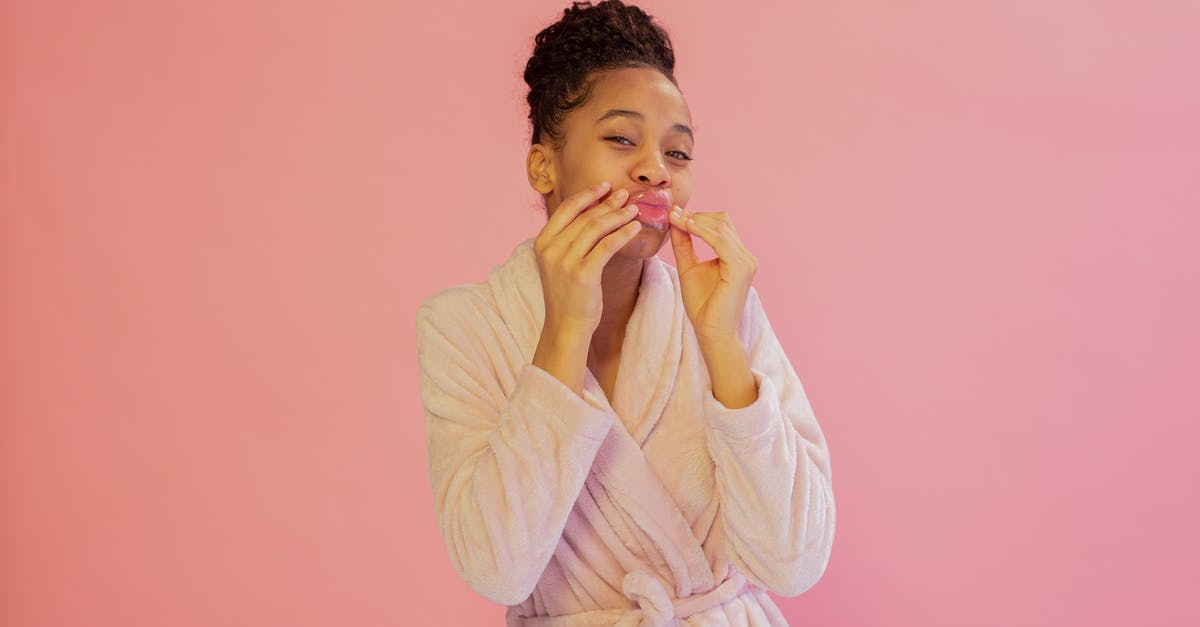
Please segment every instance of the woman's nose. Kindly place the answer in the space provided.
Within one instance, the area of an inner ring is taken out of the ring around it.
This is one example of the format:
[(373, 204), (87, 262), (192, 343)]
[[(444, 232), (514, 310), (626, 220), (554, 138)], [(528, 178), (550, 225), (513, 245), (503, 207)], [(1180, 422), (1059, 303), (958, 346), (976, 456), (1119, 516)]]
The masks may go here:
[(670, 173), (660, 159), (652, 158), (639, 165), (636, 179), (648, 185), (657, 186), (670, 181)]

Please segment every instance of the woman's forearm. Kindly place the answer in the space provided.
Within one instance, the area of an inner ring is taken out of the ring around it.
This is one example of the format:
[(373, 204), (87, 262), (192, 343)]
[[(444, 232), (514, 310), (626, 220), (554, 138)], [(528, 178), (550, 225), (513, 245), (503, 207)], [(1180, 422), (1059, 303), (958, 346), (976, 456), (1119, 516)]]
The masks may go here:
[(573, 391), (582, 397), (588, 352), (590, 345), (590, 335), (570, 329), (561, 329), (549, 324), (543, 329), (531, 363), (552, 375)]
[(727, 408), (736, 409), (745, 407), (755, 402), (758, 397), (757, 387), (750, 369), (746, 350), (739, 337), (734, 336), (728, 339), (700, 341), (700, 348), (711, 379), (713, 396)]

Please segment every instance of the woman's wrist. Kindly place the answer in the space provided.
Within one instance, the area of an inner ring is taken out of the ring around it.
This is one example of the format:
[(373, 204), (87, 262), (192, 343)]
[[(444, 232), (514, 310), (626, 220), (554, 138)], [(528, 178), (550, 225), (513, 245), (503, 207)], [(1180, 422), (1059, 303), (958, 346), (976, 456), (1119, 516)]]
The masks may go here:
[(582, 397), (587, 358), (591, 336), (578, 329), (561, 327), (553, 324), (544, 326), (532, 362), (536, 366), (554, 376)]
[(746, 407), (757, 400), (757, 386), (749, 367), (749, 358), (745, 347), (740, 338), (733, 336), (719, 340), (706, 340), (700, 344), (702, 356), (709, 374), (714, 398), (730, 409), (736, 409)]

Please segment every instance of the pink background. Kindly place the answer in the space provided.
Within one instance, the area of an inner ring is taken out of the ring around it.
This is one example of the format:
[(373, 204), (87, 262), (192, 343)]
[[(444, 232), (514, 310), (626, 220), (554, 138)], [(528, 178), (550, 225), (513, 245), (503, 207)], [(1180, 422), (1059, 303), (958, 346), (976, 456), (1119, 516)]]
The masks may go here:
[[(482, 277), (543, 223), (523, 172), (527, 135), (521, 73), (534, 34), (570, 3), (232, 2), (0, 0), (0, 626), (289, 626), (500, 625), (503, 609), (477, 596), (455, 576), (436, 529), (427, 477), (413, 319), (417, 304), (435, 291)], [(829, 570), (810, 592), (781, 604), (795, 626), (1198, 625), (1194, 588), (1200, 576), (1196, 393), (1200, 207), (1200, 7), (1194, 2), (890, 1), (822, 3), (644, 2), (671, 32), (697, 132), (693, 211), (728, 211), (761, 266), (755, 283), (830, 441), (839, 519)]]

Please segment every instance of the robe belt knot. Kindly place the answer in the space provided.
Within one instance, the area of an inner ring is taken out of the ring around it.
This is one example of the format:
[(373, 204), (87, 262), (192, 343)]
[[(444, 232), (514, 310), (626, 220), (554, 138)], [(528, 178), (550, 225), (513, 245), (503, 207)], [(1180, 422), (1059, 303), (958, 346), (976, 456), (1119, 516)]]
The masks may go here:
[(638, 604), (638, 608), (628, 611), (615, 626), (620, 627), (664, 627), (672, 624), (676, 621), (720, 605), (740, 595), (746, 588), (746, 578), (735, 570), (719, 585), (705, 593), (676, 598), (672, 597), (662, 580), (644, 570), (634, 570), (625, 575), (622, 582), (623, 594)]

